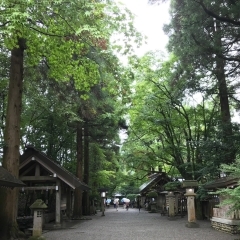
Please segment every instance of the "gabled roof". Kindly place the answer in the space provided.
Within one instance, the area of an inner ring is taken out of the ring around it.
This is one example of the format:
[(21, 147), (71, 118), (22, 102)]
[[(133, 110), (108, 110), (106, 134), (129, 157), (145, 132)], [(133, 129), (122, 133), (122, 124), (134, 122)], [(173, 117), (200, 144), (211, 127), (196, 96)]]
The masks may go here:
[(23, 155), (20, 156), (20, 164), (19, 168), (21, 171), (21, 169), (32, 161), (36, 161), (37, 162), (54, 175), (54, 173), (55, 175), (69, 186), (74, 189), (79, 188), (83, 190), (90, 190), (89, 186), (83, 182), (73, 174), (61, 166), (51, 159), (47, 157), (44, 153), (39, 151), (35, 148), (31, 146), (28, 146)]
[(19, 187), (24, 187), (25, 185), (22, 181), (15, 177), (9, 172), (4, 168), (1, 165), (0, 167), (0, 187), (6, 187), (10, 188)]
[(139, 191), (141, 192), (145, 190), (147, 187), (151, 185), (151, 183), (155, 182), (155, 181), (157, 177), (157, 176), (144, 183), (139, 187)]
[(154, 186), (162, 181), (163, 183), (164, 184), (169, 181), (170, 181), (170, 179), (166, 174), (165, 172), (158, 172), (160, 173), (155, 173), (151, 175), (149, 181), (146, 182), (142, 184), (139, 188), (139, 192), (143, 193), (143, 192), (147, 191), (151, 188), (154, 187)]
[(206, 183), (204, 186), (205, 189), (212, 190), (219, 188), (225, 188), (230, 186), (234, 186), (238, 185), (238, 183), (240, 179), (240, 178), (234, 177), (222, 177), (224, 178), (220, 178), (210, 182)]

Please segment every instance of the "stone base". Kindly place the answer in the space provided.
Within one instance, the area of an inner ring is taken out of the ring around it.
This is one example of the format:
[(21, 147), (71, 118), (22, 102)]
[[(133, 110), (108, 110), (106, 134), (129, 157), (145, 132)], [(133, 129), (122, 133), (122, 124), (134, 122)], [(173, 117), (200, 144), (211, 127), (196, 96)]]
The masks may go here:
[(33, 228), (32, 236), (35, 237), (40, 237), (42, 234), (42, 229), (35, 229)]
[(60, 223), (55, 223), (53, 226), (54, 229), (58, 229), (62, 228), (62, 224)]
[(213, 217), (211, 220), (211, 226), (215, 229), (219, 231), (221, 231), (232, 234), (239, 234), (240, 232), (239, 226), (240, 222), (240, 220), (232, 220), (219, 218)]
[(185, 224), (186, 227), (191, 228), (198, 228), (199, 226), (200, 225), (195, 222), (189, 222)]

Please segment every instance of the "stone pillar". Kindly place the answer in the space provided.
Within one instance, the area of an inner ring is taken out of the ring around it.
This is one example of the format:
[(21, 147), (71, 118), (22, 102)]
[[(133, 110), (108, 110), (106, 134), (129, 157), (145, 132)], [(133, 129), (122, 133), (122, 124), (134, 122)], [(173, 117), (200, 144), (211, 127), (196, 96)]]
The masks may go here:
[(173, 219), (175, 216), (175, 211), (174, 207), (175, 203), (174, 205), (175, 200), (175, 196), (173, 192), (171, 190), (170, 192), (169, 190), (168, 195), (166, 195), (166, 197), (168, 200), (168, 214), (169, 220), (173, 220)]
[(185, 196), (187, 197), (187, 204), (188, 220), (188, 224), (187, 222), (186, 227), (193, 228), (199, 227), (199, 226), (196, 222), (195, 205), (195, 198), (196, 194), (194, 192), (194, 188), (188, 188), (187, 187), (186, 192)]
[(56, 225), (60, 225), (61, 223), (61, 183), (60, 179), (57, 179), (56, 184), (56, 208), (55, 219), (55, 223)]
[(47, 207), (47, 206), (41, 199), (37, 199), (30, 207), (34, 211), (33, 224), (33, 231), (32, 235), (35, 237), (40, 237), (42, 235), (43, 217), (43, 212)]

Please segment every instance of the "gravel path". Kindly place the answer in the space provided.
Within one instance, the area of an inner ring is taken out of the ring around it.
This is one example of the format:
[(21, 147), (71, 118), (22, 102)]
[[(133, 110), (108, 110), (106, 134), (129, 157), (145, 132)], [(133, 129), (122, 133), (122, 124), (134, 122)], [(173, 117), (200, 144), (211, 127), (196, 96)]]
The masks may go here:
[(91, 220), (82, 220), (73, 222), (67, 225), (64, 229), (45, 231), (42, 235), (48, 240), (126, 240), (240, 240), (240, 235), (232, 235), (212, 229), (209, 221), (198, 221), (200, 228), (190, 228), (184, 227), (187, 221), (187, 217), (182, 218), (178, 217), (174, 221), (169, 221), (167, 216), (162, 216), (158, 213), (149, 213), (143, 210), (139, 213), (137, 209), (130, 209), (127, 211), (121, 208), (117, 211), (112, 208), (106, 210), (104, 217), (99, 211), (96, 216), (91, 216)]

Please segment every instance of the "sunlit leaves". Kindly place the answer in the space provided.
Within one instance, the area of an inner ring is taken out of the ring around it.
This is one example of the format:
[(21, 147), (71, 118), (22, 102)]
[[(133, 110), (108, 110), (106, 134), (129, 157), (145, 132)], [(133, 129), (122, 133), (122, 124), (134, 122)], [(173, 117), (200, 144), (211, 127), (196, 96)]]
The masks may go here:
[[(77, 89), (89, 91), (90, 87), (99, 82), (99, 70), (98, 66), (93, 60), (86, 57), (91, 47), (96, 47), (99, 51), (103, 51), (110, 47), (108, 43), (110, 36), (114, 33), (122, 33), (126, 36), (123, 39), (129, 41), (132, 37), (141, 42), (141, 37), (135, 30), (132, 24), (132, 17), (129, 11), (122, 9), (113, 2), (107, 4), (96, 1), (90, 1), (92, 2), (74, 0), (70, 2), (53, 0), (54, 1), (44, 1), (38, 2), (25, 0), (13, 3), (10, 1), (2, 1), (0, 22), (1, 26), (0, 33), (3, 37), (5, 45), (9, 50), (18, 47), (18, 39), (26, 39), (26, 53), (28, 56), (28, 60), (27, 64), (34, 66), (41, 62), (45, 62), (49, 68), (50, 77), (62, 81), (75, 80)], [(125, 50), (132, 47), (125, 44)]]

